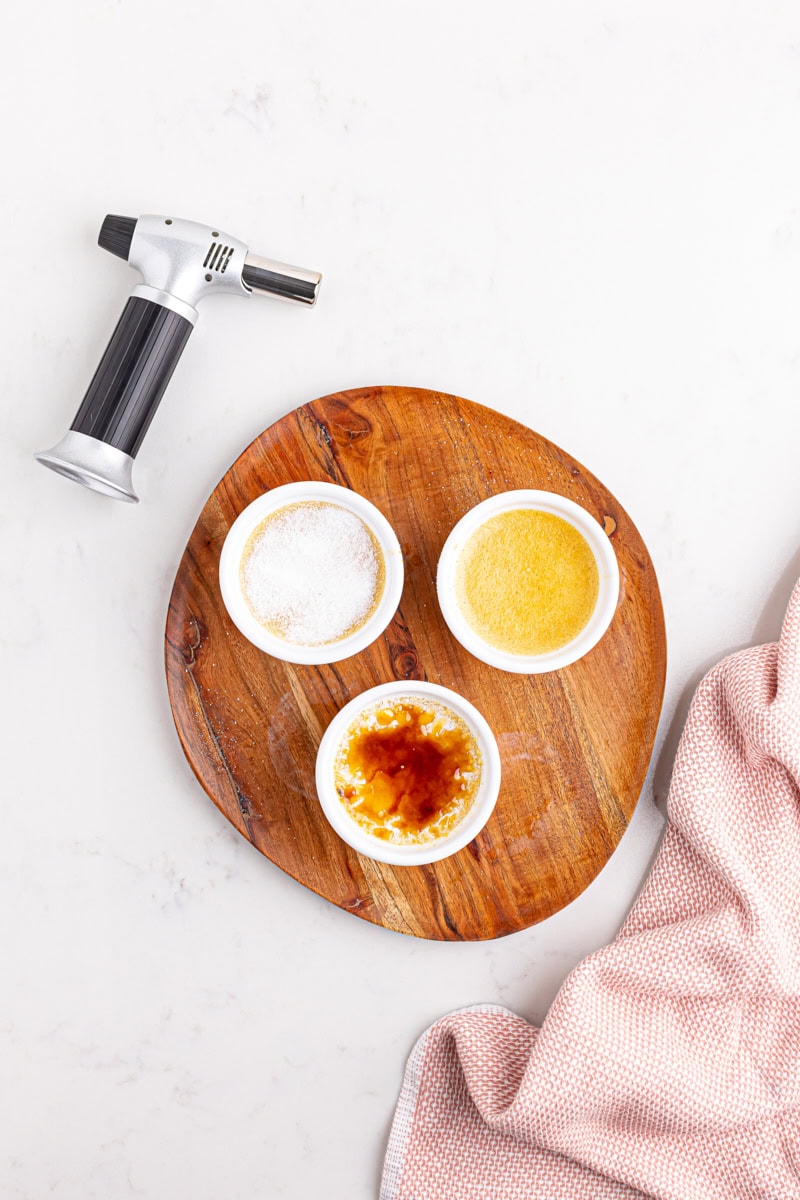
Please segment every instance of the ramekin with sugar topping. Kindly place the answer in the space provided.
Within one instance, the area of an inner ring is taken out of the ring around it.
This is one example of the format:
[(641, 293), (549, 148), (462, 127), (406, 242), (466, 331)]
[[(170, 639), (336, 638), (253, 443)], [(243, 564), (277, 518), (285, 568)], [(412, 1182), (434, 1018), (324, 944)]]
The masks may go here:
[(305, 481), (275, 487), (249, 504), (231, 526), (222, 549), (219, 570), (220, 589), (226, 609), (240, 632), (259, 649), (283, 661), (308, 665), (338, 662), (366, 648), (385, 630), (398, 608), (404, 580), (403, 556), (395, 531), (379, 509), (363, 496), (347, 488), (325, 482)]

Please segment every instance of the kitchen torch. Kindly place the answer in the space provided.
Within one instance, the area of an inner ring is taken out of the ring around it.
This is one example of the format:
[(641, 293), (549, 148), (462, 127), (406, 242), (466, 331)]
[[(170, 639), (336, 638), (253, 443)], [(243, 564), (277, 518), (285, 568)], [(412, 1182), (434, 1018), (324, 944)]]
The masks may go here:
[(205, 296), (219, 291), (241, 296), (268, 295), (310, 306), (316, 301), (322, 275), (251, 254), (244, 243), (213, 227), (177, 218), (149, 215), (134, 218), (108, 214), (98, 236), (98, 245), (123, 259), (139, 271), (144, 281), (133, 290), (69, 431), (54, 448), (35, 455), (39, 462), (58, 473), (108, 496), (134, 503), (139, 501), (132, 484), (133, 461), (197, 319), (197, 303)]

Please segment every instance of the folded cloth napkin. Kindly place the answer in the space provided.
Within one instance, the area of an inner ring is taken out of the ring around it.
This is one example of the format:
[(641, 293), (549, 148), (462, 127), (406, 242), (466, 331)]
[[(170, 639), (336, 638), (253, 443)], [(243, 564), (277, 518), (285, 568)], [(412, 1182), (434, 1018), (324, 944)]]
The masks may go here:
[(644, 888), (614, 943), (587, 957), (567, 978), (540, 1030), (500, 1007), (463, 1009), (440, 1020), (418, 1042), (409, 1060), (384, 1166), (381, 1200), (642, 1200), (779, 1200), (800, 1197), (800, 583), (792, 596), (779, 644), (748, 649), (724, 660), (702, 681), (693, 701), (674, 767), (664, 841)]

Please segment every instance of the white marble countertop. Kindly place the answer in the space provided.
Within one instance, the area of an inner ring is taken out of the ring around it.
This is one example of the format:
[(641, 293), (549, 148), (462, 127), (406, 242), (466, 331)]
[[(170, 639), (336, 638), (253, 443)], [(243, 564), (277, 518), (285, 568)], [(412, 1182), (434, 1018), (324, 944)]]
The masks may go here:
[[(692, 688), (713, 660), (744, 643), (774, 637), (800, 562), (800, 158), (800, 11), (778, 0), (505, 4), (234, 3), (49, 1), (7, 12), (0, 89), (4, 110), (2, 503), (2, 807), (0, 1193), (5, 1198), (250, 1200), (254, 1197), (372, 1198), (406, 1055), (423, 1027), (445, 1011), (476, 1001), (500, 1002), (539, 1022), (571, 966), (616, 933), (657, 848), (670, 765)], [(167, 600), (183, 546), (210, 489), (252, 437), (295, 405), (337, 389), (395, 382), (454, 392), (513, 415), (566, 448), (604, 481), (634, 518), (653, 554), (663, 593), (671, 657), (663, 720), (651, 776), (624, 842), (589, 890), (554, 919), (497, 943), (439, 945), (392, 934), (342, 913), (288, 879), (233, 832), (196, 783), (174, 733), (164, 685), (162, 642)], [(42, 470), (31, 457), (68, 428), (134, 278), (127, 266), (95, 248), (100, 220), (106, 212), (168, 212), (223, 225), (263, 253), (325, 273), (317, 310), (210, 298), (135, 466), (140, 506), (118, 505)]]

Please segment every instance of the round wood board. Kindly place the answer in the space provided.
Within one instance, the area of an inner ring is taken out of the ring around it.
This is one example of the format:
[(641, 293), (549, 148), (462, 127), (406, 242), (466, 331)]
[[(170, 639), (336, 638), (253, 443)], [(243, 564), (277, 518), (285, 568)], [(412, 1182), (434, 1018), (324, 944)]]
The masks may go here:
[[(419, 389), (376, 387), (338, 393), (302, 406), (266, 430), (241, 455), (208, 499), (187, 546), (173, 587), (166, 629), (166, 673), (173, 716), (187, 759), (207, 793), (239, 832), (292, 877), (347, 911), (392, 929), (425, 938), (478, 940), (498, 937), (530, 926), (561, 909), (591, 882), (617, 846), (637, 802), (651, 754), (663, 693), (666, 653), (663, 613), (652, 561), (633, 523), (609, 491), (570, 456), (527, 428), (492, 410), (456, 397)], [(316, 798), (314, 772), (317, 747), (328, 722), (349, 699), (368, 688), (391, 679), (427, 679), (458, 691), (480, 708), (495, 732), (502, 760), (502, 783), (496, 810), (485, 829), (462, 852), (427, 867), (394, 867), (361, 858), (329, 828)], [(222, 605), (217, 574), (222, 543), (232, 522), (253, 498), (274, 486), (303, 479), (329, 480), (367, 496), (393, 524), (403, 549), (406, 575), (400, 608), (384, 635), (368, 649), (338, 664), (318, 667), (289, 665), (261, 653), (239, 633)], [(583, 660), (558, 672), (530, 677), (500, 672), (476, 660), (449, 634), (438, 609), (434, 579), (440, 550), (450, 529), (467, 510), (493, 493), (517, 488), (551, 489), (580, 503), (603, 524), (614, 545), (621, 572), (620, 602), (608, 633)]]

